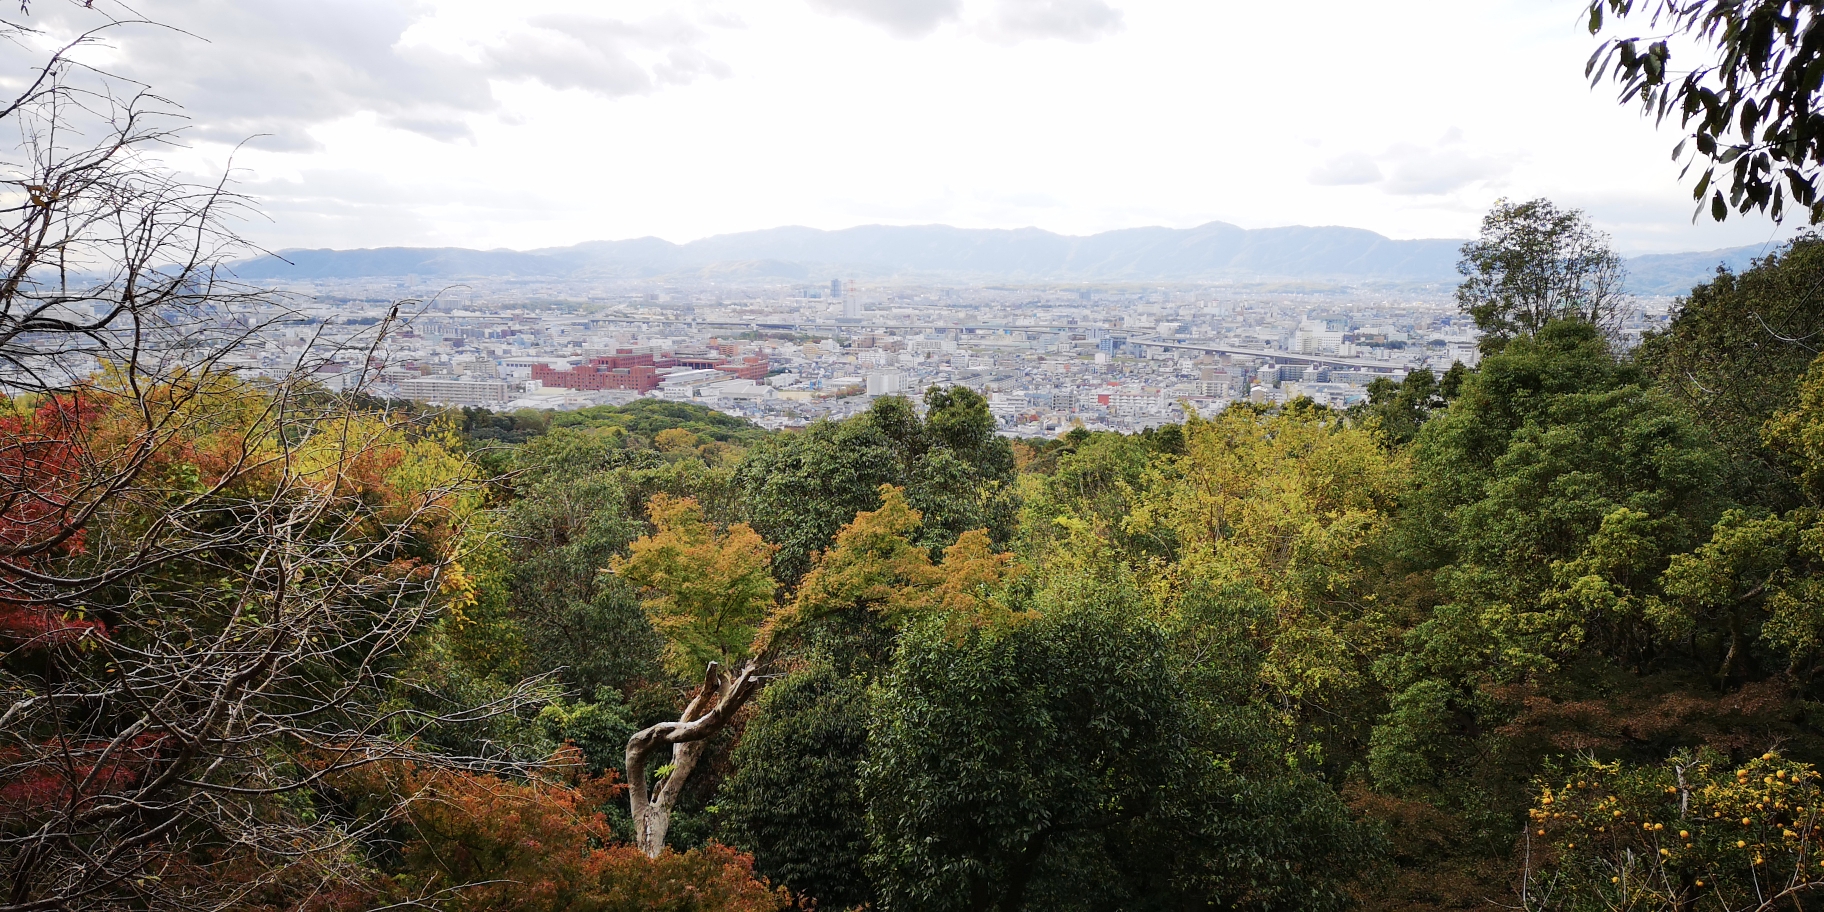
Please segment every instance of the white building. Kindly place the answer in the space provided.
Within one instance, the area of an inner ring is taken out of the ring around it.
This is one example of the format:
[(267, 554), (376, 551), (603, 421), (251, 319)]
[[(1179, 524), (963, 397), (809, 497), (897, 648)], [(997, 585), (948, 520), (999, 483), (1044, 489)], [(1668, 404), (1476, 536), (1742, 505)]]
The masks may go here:
[(514, 379), (524, 379), (530, 377), (533, 366), (546, 365), (561, 370), (573, 366), (571, 359), (550, 357), (533, 357), (520, 356), (503, 359), (499, 364), (500, 374), (504, 377)]
[(869, 373), (866, 377), (866, 393), (870, 396), (890, 395), (900, 393), (904, 386), (904, 375), (898, 371), (879, 371)]
[(1139, 389), (1123, 388), (1109, 396), (1109, 406), (1111, 414), (1121, 417), (1132, 417), (1155, 416), (1164, 413), (1166, 405), (1164, 389), (1143, 390)]
[(398, 384), (399, 395), (404, 398), (435, 404), (482, 406), (498, 405), (510, 399), (510, 386), (504, 380), (462, 379), (444, 376), (404, 380)]
[(697, 387), (698, 396), (735, 401), (763, 401), (776, 399), (779, 391), (767, 384), (740, 378), (734, 378)]
[(660, 378), (661, 390), (687, 390), (726, 379), (730, 376), (725, 372), (712, 369), (681, 369), (666, 374)]
[(1301, 322), (1293, 337), (1292, 350), (1300, 354), (1337, 354), (1343, 345), (1344, 332), (1340, 330), (1329, 330), (1324, 322), (1308, 319)]

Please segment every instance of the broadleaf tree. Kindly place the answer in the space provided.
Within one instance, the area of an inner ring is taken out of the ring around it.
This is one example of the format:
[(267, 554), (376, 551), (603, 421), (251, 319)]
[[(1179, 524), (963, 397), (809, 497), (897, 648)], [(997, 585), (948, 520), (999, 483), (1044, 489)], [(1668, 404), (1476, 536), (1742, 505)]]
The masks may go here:
[(1533, 335), (1552, 320), (1575, 319), (1609, 329), (1617, 320), (1624, 296), (1625, 267), (1604, 233), (1595, 228), (1579, 209), (1562, 209), (1544, 198), (1520, 202), (1499, 199), (1484, 218), (1478, 238), (1463, 245), (1458, 270), (1465, 278), (1455, 292), (1460, 308), (1474, 319), (1486, 349), (1496, 349), (1516, 336)]
[[(1686, 161), (1685, 174), (1696, 170), (1694, 218), (1706, 212), (1716, 221), (1757, 210), (1782, 219), (1788, 202), (1807, 209), (1813, 224), (1824, 219), (1824, 203), (1819, 196), (1820, 167), (1824, 165), (1824, 112), (1819, 112), (1817, 95), (1824, 82), (1824, 36), (1818, 4), (1806, 0), (1591, 0), (1587, 8), (1591, 35), (1642, 20), (1652, 34), (1622, 33), (1602, 40), (1585, 67), (1593, 86), (1610, 77), (1620, 88), (1621, 103), (1636, 103), (1658, 123), (1674, 115), (1687, 134), (1674, 148), (1672, 158)], [(1697, 59), (1689, 66), (1673, 60), (1674, 43), (1696, 44)]]

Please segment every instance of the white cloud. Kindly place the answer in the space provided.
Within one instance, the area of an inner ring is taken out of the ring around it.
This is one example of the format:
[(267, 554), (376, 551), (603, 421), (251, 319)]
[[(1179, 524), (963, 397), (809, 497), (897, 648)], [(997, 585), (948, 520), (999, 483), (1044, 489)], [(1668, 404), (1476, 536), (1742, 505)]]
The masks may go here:
[(1428, 196), (1448, 194), (1504, 176), (1513, 169), (1506, 157), (1477, 154), (1459, 145), (1427, 148), (1404, 145), (1395, 146), (1383, 157), (1392, 163), (1391, 172), (1383, 186), (1386, 192), (1397, 195)]
[(896, 37), (915, 38), (929, 35), (941, 25), (959, 19), (962, 7), (961, 0), (810, 0), (811, 6), (824, 13), (858, 19), (879, 27)]
[(965, 30), (974, 32), (997, 44), (1012, 44), (1034, 39), (1058, 39), (1086, 43), (1122, 30), (1123, 14), (1103, 0), (976, 0), (966, 5), (964, 0), (808, 0), (812, 8), (826, 14), (861, 20), (880, 28), (899, 39), (927, 38), (947, 23), (967, 23)]
[(1100, 0), (999, 0), (983, 28), (984, 34), (994, 40), (1009, 43), (1025, 40), (1052, 38), (1081, 42), (1092, 41), (1121, 31), (1124, 24), (1123, 13)]
[(1321, 164), (1311, 172), (1308, 179), (1310, 183), (1321, 186), (1336, 186), (1370, 184), (1381, 181), (1384, 176), (1373, 158), (1365, 154), (1357, 152), (1334, 157)]
[(485, 48), (484, 54), (498, 76), (530, 78), (554, 88), (584, 90), (611, 97), (649, 93), (663, 87), (688, 84), (702, 78), (725, 78), (731, 74), (729, 68), (696, 47), (705, 35), (701, 27), (674, 15), (639, 23), (572, 14), (554, 14), (530, 18), (530, 29), (510, 34)]
[(1309, 173), (1307, 182), (1319, 186), (1377, 185), (1383, 192), (1397, 196), (1444, 196), (1487, 184), (1512, 172), (1512, 156), (1489, 154), (1477, 151), (1465, 142), (1463, 132), (1452, 126), (1437, 143), (1427, 146), (1398, 142), (1374, 156), (1357, 150), (1326, 159)]

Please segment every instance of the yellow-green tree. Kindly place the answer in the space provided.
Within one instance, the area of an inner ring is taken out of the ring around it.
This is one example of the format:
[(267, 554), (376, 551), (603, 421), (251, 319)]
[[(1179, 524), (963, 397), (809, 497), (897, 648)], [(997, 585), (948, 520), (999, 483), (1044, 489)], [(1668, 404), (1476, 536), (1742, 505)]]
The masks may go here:
[(994, 552), (987, 530), (968, 530), (945, 550), (941, 564), (932, 564), (928, 549), (910, 541), (924, 520), (920, 511), (910, 508), (902, 488), (886, 484), (880, 487), (881, 508), (860, 513), (837, 533), (833, 547), (819, 556), (799, 588), (782, 626), (800, 625), (853, 607), (871, 611), (897, 627), (919, 617), (941, 614), (949, 625), (960, 627), (991, 626), (1007, 622), (1015, 614), (992, 597), (1016, 570), (1010, 554)]
[(1193, 416), (1185, 425), (1185, 453), (1151, 469), (1147, 489), (1125, 523), (1136, 532), (1159, 528), (1178, 543), (1177, 561), (1159, 564), (1151, 576), (1162, 604), (1170, 611), (1177, 595), (1194, 589), (1255, 592), (1271, 610), (1250, 620), (1250, 634), (1262, 651), (1261, 682), (1286, 701), (1315, 701), (1359, 683), (1365, 650), (1394, 633), (1390, 625), (1378, 622), (1368, 559), (1390, 528), (1397, 502), (1407, 485), (1405, 459), (1382, 446), (1374, 429), (1352, 425), (1330, 410), (1296, 404), (1273, 414), (1234, 408), (1208, 420)]
[(629, 556), (614, 560), (612, 571), (647, 590), (645, 606), (654, 628), (666, 638), (667, 667), (681, 676), (694, 677), (711, 661), (729, 665), (748, 656), (773, 601), (775, 584), (769, 573), (769, 562), (776, 547), (766, 542), (744, 522), (720, 530), (707, 521), (696, 499), (658, 494), (651, 499), (648, 512), (656, 529), (632, 543)]
[(1538, 783), (1529, 817), (1527, 848), (1531, 849), (1524, 904), (1528, 910), (1621, 909), (1655, 912), (1698, 908), (1725, 911), (1809, 907), (1824, 882), (1824, 792), (1815, 768), (1769, 752), (1737, 768), (1717, 753), (1678, 753), (1660, 765), (1642, 766), (1584, 760), (1561, 777)]

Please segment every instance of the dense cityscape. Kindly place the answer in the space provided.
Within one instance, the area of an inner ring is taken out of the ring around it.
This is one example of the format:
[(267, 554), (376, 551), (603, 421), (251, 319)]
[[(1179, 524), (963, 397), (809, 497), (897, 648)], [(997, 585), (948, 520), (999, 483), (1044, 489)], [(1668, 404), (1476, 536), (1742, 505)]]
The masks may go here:
[[(1227, 286), (963, 287), (858, 284), (841, 278), (817, 286), (593, 288), (496, 280), (477, 287), (436, 288), (408, 279), (327, 281), (291, 287), (302, 320), (286, 321), (238, 365), (252, 373), (284, 371), (310, 356), (313, 342), (379, 326), (398, 300), (406, 300), (366, 373), (356, 369), (362, 358), (332, 357), (315, 368), (326, 387), (339, 390), (359, 381), (378, 394), (442, 405), (568, 410), (650, 397), (692, 402), (778, 430), (856, 414), (876, 397), (960, 384), (983, 394), (1005, 436), (1051, 437), (1074, 428), (1131, 432), (1184, 419), (1187, 408), (1208, 416), (1241, 399), (1271, 405), (1303, 396), (1338, 409), (1357, 403), (1377, 377), (1399, 382), (1411, 371), (1477, 363), (1475, 328), (1445, 291), (1291, 291)], [(1664, 299), (1635, 299), (1619, 330), (1625, 347), (1666, 316)]]

